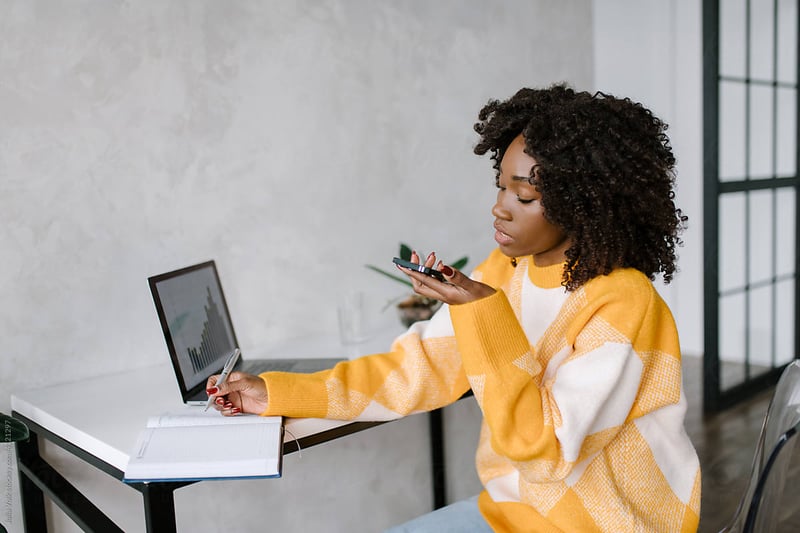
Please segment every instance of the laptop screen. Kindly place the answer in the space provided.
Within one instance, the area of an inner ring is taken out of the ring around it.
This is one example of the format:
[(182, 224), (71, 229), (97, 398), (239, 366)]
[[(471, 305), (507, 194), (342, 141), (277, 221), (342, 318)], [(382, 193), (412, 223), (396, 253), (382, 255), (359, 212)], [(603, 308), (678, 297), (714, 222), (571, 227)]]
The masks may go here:
[(237, 342), (214, 261), (203, 263), (149, 278), (149, 283), (168, 348), (183, 395), (200, 384), (204, 384), (209, 376), (221, 370), (227, 358), (236, 346)]

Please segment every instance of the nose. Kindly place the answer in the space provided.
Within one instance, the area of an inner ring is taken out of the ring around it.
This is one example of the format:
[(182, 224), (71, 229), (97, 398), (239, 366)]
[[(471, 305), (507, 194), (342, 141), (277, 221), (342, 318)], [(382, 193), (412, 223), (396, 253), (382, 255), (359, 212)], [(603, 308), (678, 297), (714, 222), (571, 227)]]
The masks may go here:
[(502, 206), (499, 194), (497, 200), (492, 208), (491, 212), (497, 219), (506, 220), (511, 220), (511, 216), (510, 211), (506, 208)]

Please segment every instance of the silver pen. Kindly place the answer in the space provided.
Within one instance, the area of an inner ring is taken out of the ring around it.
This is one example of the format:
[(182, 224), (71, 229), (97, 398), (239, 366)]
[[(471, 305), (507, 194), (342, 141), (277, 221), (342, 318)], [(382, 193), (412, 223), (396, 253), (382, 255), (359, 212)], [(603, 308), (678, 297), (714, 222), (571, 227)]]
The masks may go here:
[[(237, 362), (240, 355), (240, 351), (239, 348), (235, 348), (233, 352), (225, 364), (221, 373), (215, 385), (217, 387), (225, 383), (230, 373)], [(213, 396), (209, 396), (207, 403), (205, 407), (204, 412), (208, 410), (211, 405), (213, 404), (214, 398)]]

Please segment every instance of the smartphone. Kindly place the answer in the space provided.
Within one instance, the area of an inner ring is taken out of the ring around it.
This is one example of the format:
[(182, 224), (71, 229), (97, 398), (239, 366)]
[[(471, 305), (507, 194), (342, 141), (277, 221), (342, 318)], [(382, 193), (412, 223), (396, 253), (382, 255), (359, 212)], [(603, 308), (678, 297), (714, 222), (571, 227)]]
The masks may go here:
[(409, 269), (417, 271), (443, 282), (446, 282), (446, 279), (441, 271), (418, 264), (407, 261), (398, 257), (394, 257), (393, 262), (398, 265)]

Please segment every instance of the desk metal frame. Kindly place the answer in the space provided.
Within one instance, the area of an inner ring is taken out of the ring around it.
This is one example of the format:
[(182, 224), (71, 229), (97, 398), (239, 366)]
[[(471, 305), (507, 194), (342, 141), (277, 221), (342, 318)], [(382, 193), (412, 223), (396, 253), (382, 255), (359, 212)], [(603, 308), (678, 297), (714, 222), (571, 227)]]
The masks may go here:
[[(101, 459), (16, 412), (11, 415), (24, 422), (30, 430), (30, 440), (16, 443), (24, 526), (27, 532), (47, 532), (47, 523), (44, 506), (44, 495), (48, 496), (58, 506), (82, 529), (89, 532), (123, 532), (120, 528), (43, 458), (39, 449), (39, 438), (46, 439), (111, 476), (121, 481), (124, 473)], [(177, 532), (173, 491), (196, 482), (152, 482), (127, 484), (142, 493), (147, 533)], [(445, 472), (442, 413), (439, 409), (428, 413), (429, 421), (433, 484), (433, 509), (446, 505)], [(284, 443), (285, 454), (326, 442), (381, 425), (387, 422), (355, 422)]]

